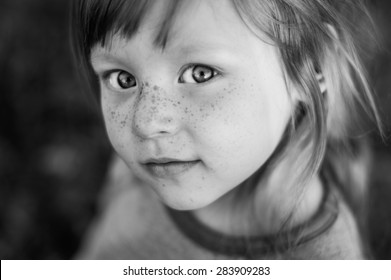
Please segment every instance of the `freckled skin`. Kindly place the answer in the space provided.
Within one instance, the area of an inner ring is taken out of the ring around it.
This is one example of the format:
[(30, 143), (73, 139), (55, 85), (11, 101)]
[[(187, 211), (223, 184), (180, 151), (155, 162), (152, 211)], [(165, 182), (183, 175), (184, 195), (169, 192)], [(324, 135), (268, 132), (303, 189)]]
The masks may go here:
[[(92, 52), (96, 57), (100, 53), (111, 52), (123, 59), (122, 64), (128, 64), (137, 80), (137, 86), (121, 93), (116, 93), (102, 84), (102, 107), (108, 135), (115, 149), (135, 174), (151, 186), (166, 204), (177, 209), (198, 209), (212, 204), (252, 175), (269, 157), (278, 143), (289, 119), (291, 107), (276, 48), (259, 40), (244, 24), (228, 2), (200, 1), (194, 8), (184, 9), (173, 27), (173, 33), (178, 42), (204, 45), (205, 41), (211, 43), (218, 42), (230, 56), (220, 58), (218, 52), (205, 58), (204, 52), (181, 56), (169, 43), (163, 52), (155, 47), (153, 43), (155, 26), (159, 26), (160, 10), (158, 3), (142, 25), (138, 33), (129, 40), (117, 37), (113, 38), (111, 50), (107, 50), (100, 47), (94, 48)], [(152, 176), (144, 168), (142, 162), (148, 158), (168, 157), (186, 161), (198, 160), (202, 162), (184, 174), (163, 179)], [(186, 64), (199, 62), (206, 65), (209, 59), (213, 60), (210, 65), (216, 65), (223, 69), (221, 75), (203, 84), (178, 83), (178, 72)], [(203, 22), (207, 30), (196, 28), (198, 22)]]

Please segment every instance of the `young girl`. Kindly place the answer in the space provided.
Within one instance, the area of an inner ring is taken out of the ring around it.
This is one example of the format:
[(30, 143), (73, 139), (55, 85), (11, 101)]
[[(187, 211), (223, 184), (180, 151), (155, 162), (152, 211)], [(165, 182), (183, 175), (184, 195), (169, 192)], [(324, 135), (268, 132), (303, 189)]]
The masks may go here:
[(365, 194), (365, 158), (359, 155), (365, 150), (351, 128), (360, 121), (357, 112), (366, 112), (379, 124), (378, 115), (358, 55), (353, 21), (368, 16), (360, 1), (301, 0), (141, 1), (124, 1), (78, 0), (73, 5), (73, 45), (77, 62), (93, 92), (99, 97), (109, 138), (120, 159), (114, 159), (110, 171), (100, 217), (93, 226), (78, 256), (82, 258), (157, 259), (359, 259), (369, 257), (359, 229), (360, 223), (352, 216)]

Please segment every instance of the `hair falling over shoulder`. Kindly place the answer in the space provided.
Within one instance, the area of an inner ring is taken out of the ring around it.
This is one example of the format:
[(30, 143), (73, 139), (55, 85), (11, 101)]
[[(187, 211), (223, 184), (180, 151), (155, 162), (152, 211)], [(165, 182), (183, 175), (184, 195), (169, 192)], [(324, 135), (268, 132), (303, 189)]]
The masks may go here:
[[(363, 1), (345, 0), (341, 1), (319, 0), (306, 0), (300, 1), (286, 0), (248, 1), (234, 0), (235, 6), (243, 19), (256, 34), (266, 34), (268, 38), (278, 45), (287, 78), (287, 85), (297, 89), (304, 108), (307, 127), (305, 131), (306, 137), (300, 137), (306, 144), (312, 146), (312, 156), (308, 159), (302, 180), (317, 171), (322, 164), (325, 154), (334, 154), (325, 158), (336, 162), (343, 161), (354, 155), (355, 162), (362, 145), (355, 144), (361, 140), (353, 134), (361, 124), (363, 112), (372, 119), (382, 134), (382, 125), (360, 56), (360, 47), (364, 45), (363, 39), (374, 38), (374, 31), (369, 13)], [(291, 137), (297, 139), (294, 135), (297, 129), (292, 129)], [(325, 83), (325, 90), (321, 90), (320, 83)], [(356, 25), (358, 20), (367, 24)]]

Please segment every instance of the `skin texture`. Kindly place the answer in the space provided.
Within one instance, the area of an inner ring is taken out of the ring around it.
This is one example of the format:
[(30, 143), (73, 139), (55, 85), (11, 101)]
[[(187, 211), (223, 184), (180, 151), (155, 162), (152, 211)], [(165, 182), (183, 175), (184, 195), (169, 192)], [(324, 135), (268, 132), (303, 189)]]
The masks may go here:
[[(285, 82), (276, 47), (257, 38), (244, 24), (228, 1), (201, 1), (188, 3), (182, 9), (171, 29), (167, 46), (163, 50), (153, 44), (162, 20), (163, 3), (156, 3), (134, 36), (129, 39), (114, 35), (110, 47), (95, 47), (92, 51), (91, 59), (94, 70), (100, 78), (102, 108), (109, 138), (117, 152), (134, 173), (156, 192), (163, 202), (173, 208), (183, 210), (199, 210), (201, 218), (213, 213), (216, 221), (225, 208), (230, 207), (231, 202), (226, 195), (260, 168), (270, 156), (279, 142), (291, 115), (292, 102)], [(192, 64), (201, 64), (214, 68), (215, 76), (203, 83), (195, 83), (187, 67)], [(117, 82), (118, 70), (126, 71), (135, 78), (136, 85), (127, 89), (120, 89)], [(183, 163), (169, 167), (144, 165), (165, 158)], [(259, 195), (264, 197), (265, 203), (274, 203), (271, 199), (279, 190), (266, 189)], [(278, 204), (283, 205), (286, 201), (279, 197)], [(189, 165), (188, 161), (198, 161)]]

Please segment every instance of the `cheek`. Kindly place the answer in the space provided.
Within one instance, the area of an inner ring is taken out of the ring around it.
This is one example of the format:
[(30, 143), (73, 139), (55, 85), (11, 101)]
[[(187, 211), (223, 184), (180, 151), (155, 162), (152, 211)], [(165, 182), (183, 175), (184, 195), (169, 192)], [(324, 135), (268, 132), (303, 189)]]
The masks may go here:
[(252, 165), (259, 165), (267, 159), (273, 151), (280, 140), (282, 134), (288, 121), (290, 113), (287, 94), (283, 87), (274, 87), (267, 88), (259, 85), (259, 81), (244, 79), (231, 84), (217, 93), (213, 101), (202, 107), (206, 112), (197, 118), (202, 120), (199, 131), (202, 144), (208, 148), (204, 150), (210, 160), (211, 164), (217, 164), (227, 169), (233, 160), (241, 164), (241, 166)]
[(125, 103), (122, 105), (117, 105), (117, 103), (110, 102), (106, 99), (102, 99), (102, 110), (105, 123), (106, 130), (110, 141), (115, 149), (120, 155), (123, 154), (127, 146), (130, 136), (129, 122), (131, 124), (131, 113), (130, 106)]

